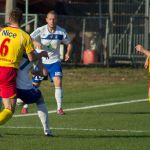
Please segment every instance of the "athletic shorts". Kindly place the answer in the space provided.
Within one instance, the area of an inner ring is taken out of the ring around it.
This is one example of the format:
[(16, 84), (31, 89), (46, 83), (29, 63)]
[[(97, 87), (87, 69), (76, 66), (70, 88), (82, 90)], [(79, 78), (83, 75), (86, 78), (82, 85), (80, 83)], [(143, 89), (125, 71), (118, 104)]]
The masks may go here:
[(36, 103), (41, 97), (41, 91), (40, 90), (36, 88), (34, 88), (27, 90), (21, 89), (17, 89), (17, 98), (20, 98), (25, 104), (29, 104)]
[(44, 67), (47, 69), (51, 82), (53, 82), (53, 78), (55, 77), (59, 77), (62, 78), (62, 70), (61, 63), (59, 62), (55, 62), (57, 63), (49, 64), (44, 64)]
[(10, 67), (0, 67), (0, 96), (3, 98), (11, 98), (15, 96), (16, 96), (16, 81), (17, 73), (17, 69)]

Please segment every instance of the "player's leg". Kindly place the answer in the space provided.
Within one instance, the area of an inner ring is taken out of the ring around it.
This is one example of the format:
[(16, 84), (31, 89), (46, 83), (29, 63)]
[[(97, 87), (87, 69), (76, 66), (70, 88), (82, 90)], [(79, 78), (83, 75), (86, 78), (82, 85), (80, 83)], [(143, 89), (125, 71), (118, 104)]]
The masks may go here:
[(52, 133), (50, 129), (49, 128), (48, 112), (46, 105), (43, 99), (42, 94), (41, 96), (37, 102), (36, 102), (38, 110), (37, 113), (38, 111), (38, 115), (40, 119), (43, 126), (44, 132), (45, 135), (48, 136), (52, 136)]
[(4, 108), (0, 113), (0, 125), (1, 125), (7, 122), (12, 116), (15, 110), (16, 102), (16, 79), (17, 73), (16, 69), (10, 68), (5, 68), (1, 67), (0, 70), (0, 75), (1, 79), (0, 81), (1, 85), (0, 83), (0, 88), (2, 100), (4, 107)]
[(63, 109), (62, 108), (63, 93), (62, 84), (62, 79), (59, 77), (53, 77), (53, 80), (55, 88), (55, 97), (57, 105), (57, 114), (63, 115), (64, 113)]
[(0, 113), (0, 125), (4, 124), (5, 123), (12, 117), (15, 110), (16, 102), (16, 97), (12, 97), (14, 98), (4, 98), (2, 99), (4, 107), (4, 108)]
[(0, 113), (0, 125), (2, 125), (6, 123), (10, 118), (12, 118), (13, 113), (12, 112), (10, 109), (4, 108)]
[(49, 128), (48, 115), (48, 111), (46, 105), (44, 101), (41, 93), (39, 89), (37, 89), (33, 88), (35, 89), (25, 90), (17, 89), (18, 97), (22, 99), (24, 103), (29, 104), (36, 103), (37, 105), (37, 112), (40, 120), (42, 124), (44, 130), (44, 134), (48, 136), (52, 136), (52, 134)]
[(62, 70), (60, 62), (58, 62), (48, 65), (44, 65), (47, 70), (49, 74), (50, 78), (51, 81), (54, 82), (55, 90), (55, 97), (57, 105), (57, 114), (63, 115), (64, 113), (63, 109), (62, 108), (63, 95), (62, 82)]

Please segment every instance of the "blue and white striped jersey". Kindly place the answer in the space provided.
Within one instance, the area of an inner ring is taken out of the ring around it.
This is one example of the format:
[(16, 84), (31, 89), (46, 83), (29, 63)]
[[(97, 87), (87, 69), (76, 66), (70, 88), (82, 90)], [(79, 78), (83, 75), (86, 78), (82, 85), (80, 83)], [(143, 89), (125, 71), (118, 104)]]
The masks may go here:
[(41, 43), (42, 45), (42, 49), (48, 51), (49, 59), (45, 58), (42, 58), (43, 65), (44, 64), (50, 64), (60, 61), (60, 45), (61, 43), (65, 44), (69, 44), (71, 41), (68, 35), (65, 30), (65, 29), (62, 28), (58, 26), (56, 26), (56, 30), (53, 33), (49, 32), (48, 27), (48, 25), (44, 25), (44, 26), (38, 28), (33, 32), (31, 34), (32, 39), (33, 39)]

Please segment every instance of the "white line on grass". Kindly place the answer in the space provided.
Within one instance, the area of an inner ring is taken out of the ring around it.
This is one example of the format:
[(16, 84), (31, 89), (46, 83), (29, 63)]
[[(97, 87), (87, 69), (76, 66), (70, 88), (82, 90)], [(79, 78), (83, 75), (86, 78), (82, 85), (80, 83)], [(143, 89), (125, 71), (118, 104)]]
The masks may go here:
[[(52, 130), (64, 130), (77, 131), (81, 131), (96, 132), (94, 131), (98, 132), (96, 131), (103, 132), (119, 132), (134, 133), (149, 133), (150, 131), (150, 130), (132, 130), (118, 129), (106, 129), (96, 128), (98, 129), (90, 128), (55, 128), (51, 127)], [(0, 126), (0, 128), (4, 128), (15, 129), (42, 129), (42, 127), (33, 127), (29, 126), (31, 127), (17, 126)]]
[[(134, 100), (119, 102), (108, 103), (104, 104), (94, 105), (81, 107), (73, 108), (64, 109), (65, 112), (70, 111), (83, 110), (97, 108), (101, 107), (105, 107), (119, 105), (128, 104), (132, 103), (136, 103), (146, 101), (146, 99), (137, 99), (139, 100)], [(25, 114), (21, 115), (23, 114), (14, 115), (13, 117), (21, 117), (30, 116), (34, 116), (38, 114), (36, 113), (28, 113), (30, 114)], [(51, 110), (53, 111), (48, 111), (49, 114), (54, 113), (56, 113), (56, 110)]]
[[(150, 130), (134, 130), (118, 129), (103, 129), (97, 128), (99, 129), (89, 128), (53, 128), (53, 127), (50, 129), (55, 130), (63, 130), (78, 131), (87, 131), (92, 132), (96, 131), (107, 132), (119, 132), (134, 133), (149, 133), (150, 131)], [(136, 103), (146, 101), (146, 99), (141, 99), (137, 100), (133, 100), (121, 102), (107, 103), (106, 104), (94, 105), (82, 107), (75, 108), (65, 109), (65, 111), (71, 111), (80, 110), (91, 109), (101, 107), (105, 107), (119, 105), (125, 104)], [(15, 126), (0, 126), (0, 128), (9, 128), (13, 129), (11, 128), (20, 129), (40, 129), (43, 127), (33, 127), (29, 126), (31, 127)], [(32, 114), (22, 115), (14, 115), (14, 117), (19, 117), (30, 116), (34, 116), (38, 114), (36, 113), (30, 113)], [(56, 112), (54, 109), (53, 111), (49, 111), (49, 113), (54, 113)]]

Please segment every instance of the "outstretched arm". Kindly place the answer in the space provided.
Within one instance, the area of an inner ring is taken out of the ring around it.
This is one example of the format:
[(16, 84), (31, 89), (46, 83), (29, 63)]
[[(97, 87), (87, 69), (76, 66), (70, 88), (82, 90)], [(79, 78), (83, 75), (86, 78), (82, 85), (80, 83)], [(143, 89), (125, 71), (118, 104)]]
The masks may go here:
[(39, 53), (35, 53), (35, 51), (31, 51), (33, 52), (27, 54), (29, 61), (35, 61), (41, 59), (42, 57), (49, 58), (48, 53), (45, 51), (43, 51)]
[(142, 53), (146, 55), (148, 57), (150, 57), (150, 51), (149, 51), (142, 46), (142, 45), (139, 44), (135, 47), (137, 51)]

